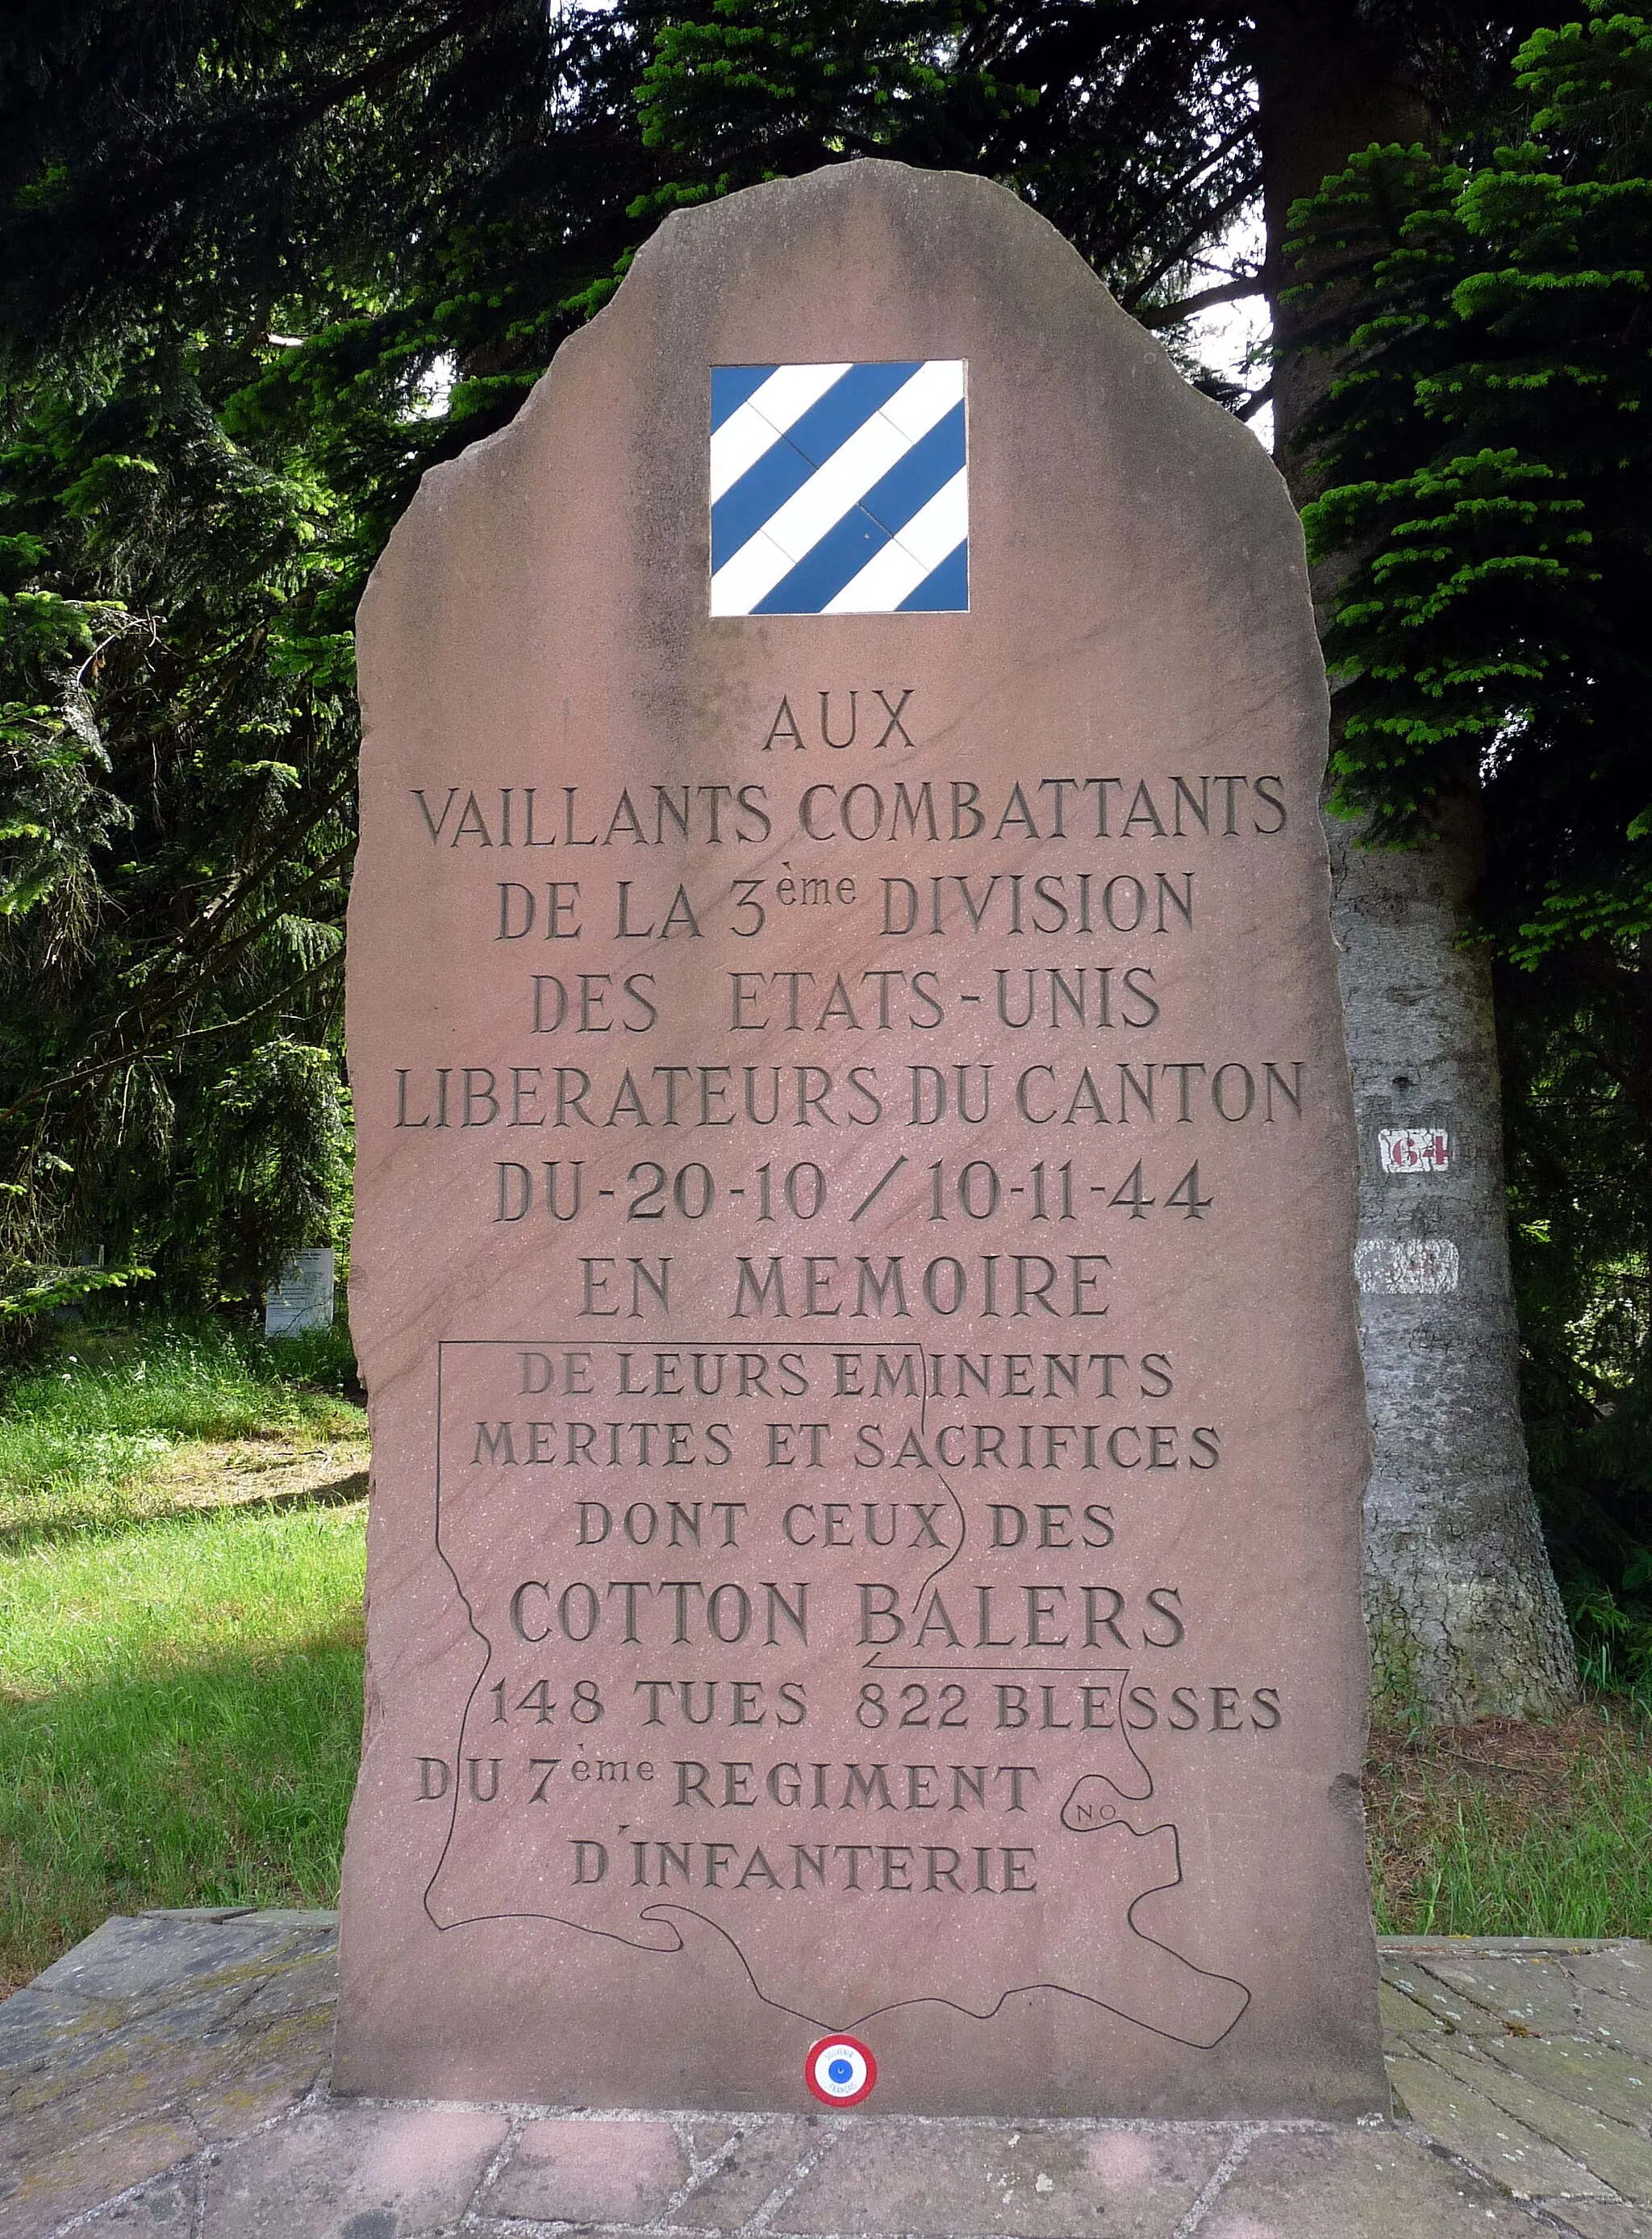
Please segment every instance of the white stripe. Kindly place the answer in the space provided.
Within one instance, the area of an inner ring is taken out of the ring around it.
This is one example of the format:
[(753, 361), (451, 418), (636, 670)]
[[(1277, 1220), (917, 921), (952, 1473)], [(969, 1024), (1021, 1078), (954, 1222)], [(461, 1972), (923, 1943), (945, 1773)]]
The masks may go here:
[[(763, 580), (768, 588), (783, 579), (794, 563), (787, 555), (760, 528), (736, 556), (746, 561), (753, 580)], [(709, 612), (714, 616), (749, 615), (763, 590), (755, 591), (743, 600), (738, 582), (730, 588), (728, 567), (712, 577)]]
[(848, 363), (813, 365), (780, 366), (713, 433), (710, 441), (710, 500), (714, 504), (798, 418), (851, 368)]
[[(913, 400), (917, 379), (907, 382), (881, 409), (914, 443), (949, 408), (963, 400), (964, 392), (964, 362), (961, 361), (929, 361), (921, 369), (926, 382), (920, 398)], [(923, 417), (913, 416), (909, 399), (922, 403)], [(939, 410), (929, 409), (931, 395), (943, 399)]]
[(968, 528), (967, 468), (961, 469), (822, 609), (830, 614), (892, 612), (964, 539)]
[(934, 362), (922, 366), (881, 409), (866, 421), (711, 578), (711, 612), (715, 615), (749, 614), (776, 585), (959, 400), (963, 391), (960, 362)]

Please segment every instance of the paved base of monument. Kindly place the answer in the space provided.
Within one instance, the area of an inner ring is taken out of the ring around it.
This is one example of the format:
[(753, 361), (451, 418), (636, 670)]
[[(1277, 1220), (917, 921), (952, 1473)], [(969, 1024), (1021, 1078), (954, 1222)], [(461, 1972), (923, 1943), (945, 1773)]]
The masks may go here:
[(814, 2116), (599, 2112), (514, 2105), (334, 2099), (329, 2090), (336, 1926), (326, 1913), (203, 1911), (114, 1918), (0, 2007), (0, 2222), (9, 2239), (175, 2232), (183, 2239), (431, 2239), (456, 2233), (760, 2234), (1119, 2239), (1436, 2239), (1561, 2230), (1591, 2239), (1652, 2239), (1652, 1945), (1404, 1938), (1382, 1945), (1383, 2011), (1397, 2118), (1360, 2124), (882, 2117), (870, 2109)]

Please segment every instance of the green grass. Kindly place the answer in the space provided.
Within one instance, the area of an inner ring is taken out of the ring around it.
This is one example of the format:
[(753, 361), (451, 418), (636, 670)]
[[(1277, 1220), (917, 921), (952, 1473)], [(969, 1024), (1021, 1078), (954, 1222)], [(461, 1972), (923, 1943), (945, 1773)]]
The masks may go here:
[[(110, 1336), (89, 1333), (64, 1342), (46, 1363), (9, 1380), (0, 1398), (0, 1545), (129, 1524), (145, 1514), (144, 1478), (183, 1442), (274, 1435), (343, 1436), (365, 1431), (363, 1412), (341, 1395), (350, 1360), (347, 1339), (326, 1332), (272, 1345), (216, 1329), (191, 1332), (160, 1328)], [(334, 1389), (312, 1388), (324, 1379)]]
[(361, 1727), (364, 1503), (338, 1504), (336, 1486), (276, 1504), (180, 1510), (175, 1469), (211, 1461), (209, 1442), (278, 1438), (304, 1446), (363, 1435), (363, 1412), (342, 1396), (353, 1366), (343, 1331), (274, 1345), (222, 1330), (150, 1327), (119, 1333), (64, 1332), (52, 1354), (0, 1391), (0, 1984), (17, 1984), (115, 1910), (222, 1903), (326, 1904), (333, 1901)]
[(1555, 1727), (1526, 1726), (1503, 1720), (1409, 1737), (1376, 1736), (1365, 1785), (1368, 1832), (1378, 1933), (1564, 1937), (1652, 1937), (1652, 1733), (1636, 1705), (1596, 1702)]
[(1598, 1812), (1559, 1831), (1528, 1830), (1511, 1840), (1502, 1838), (1492, 1815), (1478, 1800), (1459, 1805), (1436, 1840), (1422, 1885), (1396, 1918), (1379, 1917), (1378, 1933), (1601, 1937), (1652, 1935), (1647, 1861), (1652, 1848), (1652, 1784), (1642, 1779), (1636, 1792), (1597, 1797)]
[(331, 1904), (361, 1729), (364, 1503), (345, 1506), (205, 1511), (0, 1555), (0, 1981), (15, 1986), (115, 1910), (212, 1903)]

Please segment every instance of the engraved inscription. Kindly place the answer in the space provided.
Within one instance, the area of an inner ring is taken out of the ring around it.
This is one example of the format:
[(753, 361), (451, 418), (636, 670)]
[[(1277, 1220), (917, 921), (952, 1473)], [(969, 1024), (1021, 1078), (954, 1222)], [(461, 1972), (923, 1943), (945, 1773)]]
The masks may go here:
[[(759, 1997), (827, 2027), (869, 2018), (860, 1948), (797, 1929), (824, 1905), (1005, 1901), (991, 1968), (929, 1936), (885, 1955), (882, 2004), (929, 1998), (986, 2015), (1027, 1982), (1051, 1981), (1184, 2043), (1214, 2044), (1245, 2010), (1243, 1983), (1177, 1953), (1174, 1919), (1214, 1866), (1178, 1817), (1203, 1750), (1273, 1750), (1292, 1705), (1264, 1651), (1232, 1652), (1230, 1614), (1185, 1584), (1188, 1538), (1222, 1511), (1232, 1475), (1199, 1354), (1162, 1340), (1140, 1301), (1158, 1258), (1232, 1251), (1256, 1190), (1230, 1186), (1231, 1146), (1259, 1136), (1283, 1191), (1316, 1084), (1289, 1048), (1187, 1045), (1188, 991), (1216, 967), (1222, 851), (1262, 854), (1291, 825), (1284, 780), (1271, 772), (1041, 774), (989, 785), (936, 763), (916, 684), (869, 689), (888, 721), (863, 737), (856, 686), (835, 731), (831, 688), (787, 686), (772, 719), (720, 747), (722, 773), (665, 787), (416, 785), (409, 807), (477, 944), (576, 943), (578, 967), (522, 969), (515, 1048), (395, 1066), (380, 1124), (449, 1142), (443, 1193), (478, 1233), (535, 1256), (543, 1302), (536, 1325), (440, 1345), (436, 1536), (477, 1648), (463, 1716), (408, 1761), (408, 1808), (447, 1815), (426, 1910), (440, 1926), (522, 1912), (656, 1950), (677, 1949), (690, 1918), (735, 1945)], [(841, 778), (749, 777), (736, 757), (778, 750), (884, 759)], [(579, 857), (576, 876), (499, 876), (483, 859), (536, 848)], [(703, 945), (691, 971), (630, 964), (630, 943)], [(752, 875), (725, 876), (716, 851), (766, 850)], [(889, 943), (939, 944), (929, 961), (883, 961)], [(807, 962), (792, 947), (797, 912), (818, 913)], [(865, 851), (894, 843), (909, 869), (867, 868)], [(631, 866), (639, 850), (673, 859), (665, 878)]]

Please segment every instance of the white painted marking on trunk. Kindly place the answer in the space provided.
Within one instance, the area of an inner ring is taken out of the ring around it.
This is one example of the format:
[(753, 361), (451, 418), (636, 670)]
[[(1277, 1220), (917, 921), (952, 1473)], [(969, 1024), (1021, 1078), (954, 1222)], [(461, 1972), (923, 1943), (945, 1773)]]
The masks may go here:
[(1460, 1276), (1460, 1257), (1456, 1246), (1442, 1237), (1401, 1240), (1370, 1239), (1357, 1243), (1355, 1258), (1357, 1283), (1362, 1292), (1383, 1295), (1437, 1295), (1457, 1291)]

